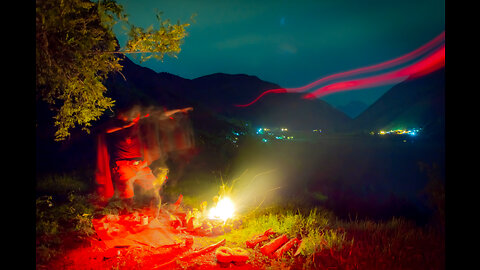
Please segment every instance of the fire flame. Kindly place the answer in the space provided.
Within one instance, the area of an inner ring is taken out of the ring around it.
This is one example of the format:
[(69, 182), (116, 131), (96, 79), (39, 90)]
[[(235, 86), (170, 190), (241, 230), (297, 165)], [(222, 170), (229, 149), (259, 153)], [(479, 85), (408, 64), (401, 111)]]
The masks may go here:
[(211, 219), (220, 219), (224, 221), (224, 222), (228, 219), (232, 217), (233, 217), (234, 211), (235, 211), (233, 202), (230, 198), (226, 197), (225, 197), (218, 201), (218, 202), (216, 206), (210, 209), (208, 217)]

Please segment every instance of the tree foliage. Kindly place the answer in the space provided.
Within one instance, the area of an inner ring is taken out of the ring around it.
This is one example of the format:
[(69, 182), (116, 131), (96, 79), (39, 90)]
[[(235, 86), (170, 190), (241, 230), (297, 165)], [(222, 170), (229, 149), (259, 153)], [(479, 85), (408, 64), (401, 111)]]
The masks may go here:
[[(173, 25), (167, 20), (162, 20), (158, 14), (159, 28), (154, 30), (153, 26), (146, 29), (130, 24), (122, 6), (111, 0), (101, 0), (94, 2), (87, 0), (36, 0), (36, 94), (37, 102), (47, 102), (50, 108), (55, 111), (54, 122), (56, 128), (55, 141), (63, 140), (69, 136), (71, 129), (77, 126), (88, 132), (92, 121), (97, 120), (105, 110), (110, 109), (114, 106), (114, 100), (104, 95), (107, 90), (103, 83), (109, 74), (121, 71), (122, 67), (119, 62), (124, 55), (130, 53), (140, 54), (142, 62), (152, 57), (161, 60), (165, 54), (175, 57), (180, 51), (180, 46), (187, 34), (185, 29), (190, 25), (177, 23)], [(130, 29), (127, 34), (129, 39), (124, 49), (120, 48), (112, 27), (119, 22), (124, 22)]]

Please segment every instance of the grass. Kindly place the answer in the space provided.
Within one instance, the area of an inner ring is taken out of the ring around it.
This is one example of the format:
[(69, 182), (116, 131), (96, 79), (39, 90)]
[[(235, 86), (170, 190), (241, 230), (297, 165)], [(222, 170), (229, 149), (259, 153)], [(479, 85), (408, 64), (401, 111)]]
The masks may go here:
[[(315, 208), (309, 210), (303, 209), (287, 209), (283, 207), (272, 207), (248, 213), (241, 217), (241, 226), (237, 229), (215, 238), (197, 239), (206, 245), (226, 239), (229, 247), (240, 247), (245, 248), (245, 241), (271, 228), (280, 235), (286, 233), (289, 238), (296, 237), (302, 238), (303, 243), (303, 249), (300, 256), (293, 258), (295, 249), (286, 254), (282, 260), (270, 260), (260, 255), (258, 247), (251, 251), (253, 262), (272, 269), (283, 266), (307, 269), (316, 268), (324, 269), (330, 267), (341, 269), (444, 269), (445, 249), (443, 235), (430, 227), (419, 227), (412, 222), (399, 218), (393, 218), (387, 221), (357, 220), (338, 220), (332, 213), (325, 209)], [(62, 254), (61, 246), (62, 238), (66, 233), (74, 234), (78, 237), (87, 237), (92, 234), (91, 227), (91, 219), (94, 213), (92, 208), (88, 207), (88, 199), (83, 195), (70, 195), (71, 200), (60, 205), (48, 197), (39, 198), (37, 208), (37, 262), (46, 263), (57, 255)], [(113, 203), (107, 211), (114, 212), (116, 209)]]
[(394, 218), (384, 222), (375, 222), (368, 220), (342, 221), (337, 226), (343, 226), (349, 238), (355, 239), (349, 254), (344, 260), (343, 264), (349, 266), (356, 266), (362, 269), (445, 269), (445, 235), (440, 231), (435, 229), (431, 226), (419, 227), (412, 222), (401, 218)]
[[(241, 224), (239, 228), (215, 238), (197, 239), (206, 245), (226, 239), (229, 247), (245, 247), (245, 241), (271, 228), (279, 235), (286, 234), (290, 238), (297, 237), (302, 239), (303, 248), (300, 256), (293, 257), (294, 250), (279, 260), (270, 260), (259, 254), (259, 247), (252, 251), (252, 262), (266, 268), (293, 267), (297, 269), (326, 268), (347, 269), (445, 269), (445, 243), (444, 228), (439, 230), (437, 224), (420, 227), (408, 220), (394, 217), (386, 221), (377, 221), (366, 219), (340, 220), (328, 209), (317, 207), (303, 207), (293, 204), (289, 205), (278, 205), (250, 210), (238, 217)], [(55, 195), (44, 195), (37, 198), (36, 210), (37, 254), (37, 263), (45, 264), (57, 255), (61, 255), (63, 251), (60, 247), (65, 245), (65, 235), (82, 240), (94, 235), (91, 219), (97, 214), (117, 214), (121, 206), (115, 200), (102, 209), (95, 209), (90, 203), (94, 198), (90, 195), (81, 192), (86, 190), (75, 176), (70, 177), (66, 174), (44, 179), (44, 191), (49, 190), (48, 186), (61, 181), (64, 186), (57, 187), (52, 194), (65, 193), (65, 198), (60, 199)], [(194, 193), (183, 193), (189, 207), (197, 207), (204, 198), (195, 198)], [(182, 189), (165, 190), (173, 194), (180, 194)], [(214, 195), (216, 188), (211, 188), (204, 197)], [(214, 180), (207, 184), (203, 183), (208, 190), (208, 184), (218, 184)], [(197, 179), (198, 183), (203, 182)]]
[(36, 183), (36, 189), (37, 193), (59, 194), (67, 194), (72, 191), (77, 192), (81, 192), (83, 193), (88, 191), (89, 187), (88, 183), (85, 180), (85, 175), (78, 171), (72, 171), (73, 172), (45, 173), (37, 175)]
[(272, 207), (256, 212), (247, 214), (243, 218), (242, 227), (227, 234), (218, 237), (215, 241), (223, 237), (230, 243), (239, 247), (244, 247), (244, 243), (255, 235), (260, 234), (268, 229), (272, 229), (277, 235), (286, 234), (290, 239), (295, 237), (303, 239), (305, 247), (302, 252), (303, 255), (309, 255), (323, 248), (341, 247), (345, 239), (345, 233), (337, 230), (331, 226), (332, 213), (324, 209), (318, 208), (311, 209), (309, 213), (305, 214), (298, 210), (286, 209), (282, 207)]
[[(244, 217), (243, 226), (239, 229), (213, 239), (212, 242), (225, 238), (231, 245), (245, 248), (245, 241), (257, 234), (271, 228), (279, 234), (287, 234), (289, 238), (296, 237), (302, 238), (303, 248), (300, 256), (296, 258), (291, 257), (295, 250), (286, 255), (282, 260), (263, 262), (270, 267), (292, 266), (305, 269), (317, 268), (324, 269), (331, 267), (335, 269), (445, 269), (445, 241), (444, 234), (433, 226), (419, 227), (414, 222), (401, 218), (393, 217), (388, 221), (357, 220), (338, 220), (328, 209), (314, 208), (308, 212), (304, 209), (298, 210), (286, 209), (282, 207), (268, 208), (259, 213), (252, 213)], [(251, 252), (258, 253), (258, 247)]]

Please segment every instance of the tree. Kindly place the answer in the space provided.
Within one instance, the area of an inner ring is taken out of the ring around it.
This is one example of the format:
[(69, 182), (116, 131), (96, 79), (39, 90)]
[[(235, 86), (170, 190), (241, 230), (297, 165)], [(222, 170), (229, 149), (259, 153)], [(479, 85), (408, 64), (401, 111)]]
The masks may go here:
[[(94, 2), (87, 0), (36, 0), (36, 96), (37, 102), (47, 102), (51, 110), (55, 111), (54, 124), (56, 128), (55, 137), (56, 142), (64, 139), (70, 136), (70, 130), (78, 125), (88, 133), (92, 121), (97, 120), (105, 110), (110, 109), (114, 106), (114, 100), (104, 95), (107, 90), (103, 83), (109, 74), (113, 72), (121, 72), (122, 66), (118, 63), (125, 54), (133, 53), (141, 55), (142, 62), (153, 57), (163, 61), (164, 54), (174, 57), (181, 51), (180, 46), (187, 34), (186, 29), (190, 24), (172, 24), (167, 20), (162, 20), (160, 12), (157, 16), (159, 26), (157, 30), (151, 26), (145, 29), (130, 24), (122, 6), (112, 0), (101, 0)], [(129, 39), (124, 49), (120, 48), (112, 27), (119, 22), (123, 22), (130, 27), (128, 34)]]

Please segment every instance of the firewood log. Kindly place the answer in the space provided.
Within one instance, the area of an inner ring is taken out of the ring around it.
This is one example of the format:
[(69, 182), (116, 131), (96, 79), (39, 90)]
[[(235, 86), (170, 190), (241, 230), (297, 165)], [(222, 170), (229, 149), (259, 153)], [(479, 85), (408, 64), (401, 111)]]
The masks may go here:
[(286, 234), (284, 234), (272, 240), (268, 243), (262, 246), (260, 250), (262, 254), (270, 256), (275, 251), (286, 242), (288, 241), (288, 238)]
[(282, 246), (276, 250), (273, 254), (274, 259), (275, 258), (279, 258), (282, 257), (284, 253), (292, 248), (295, 244), (299, 242), (300, 241), (296, 238), (292, 238)]
[(297, 249), (295, 253), (294, 252), (294, 257), (298, 256), (301, 252), (303, 249), (305, 245), (305, 242), (302, 240), (304, 239), (300, 240), (299, 239), (299, 244)]
[(216, 257), (218, 262), (222, 263), (226, 263), (233, 262), (239, 263), (247, 261), (249, 259), (248, 252), (245, 250), (241, 248), (237, 248), (219, 247), (215, 252)]
[(210, 252), (216, 249), (221, 246), (225, 245), (226, 241), (226, 239), (224, 239), (216, 243), (202, 248), (184, 256), (174, 258), (167, 262), (157, 266), (152, 269), (158, 270), (163, 269), (170, 269), (174, 268), (178, 265), (178, 261), (187, 261)]
[(253, 248), (260, 243), (268, 240), (270, 235), (275, 234), (271, 228), (267, 230), (262, 234), (257, 235), (246, 241), (246, 246), (249, 248)]

